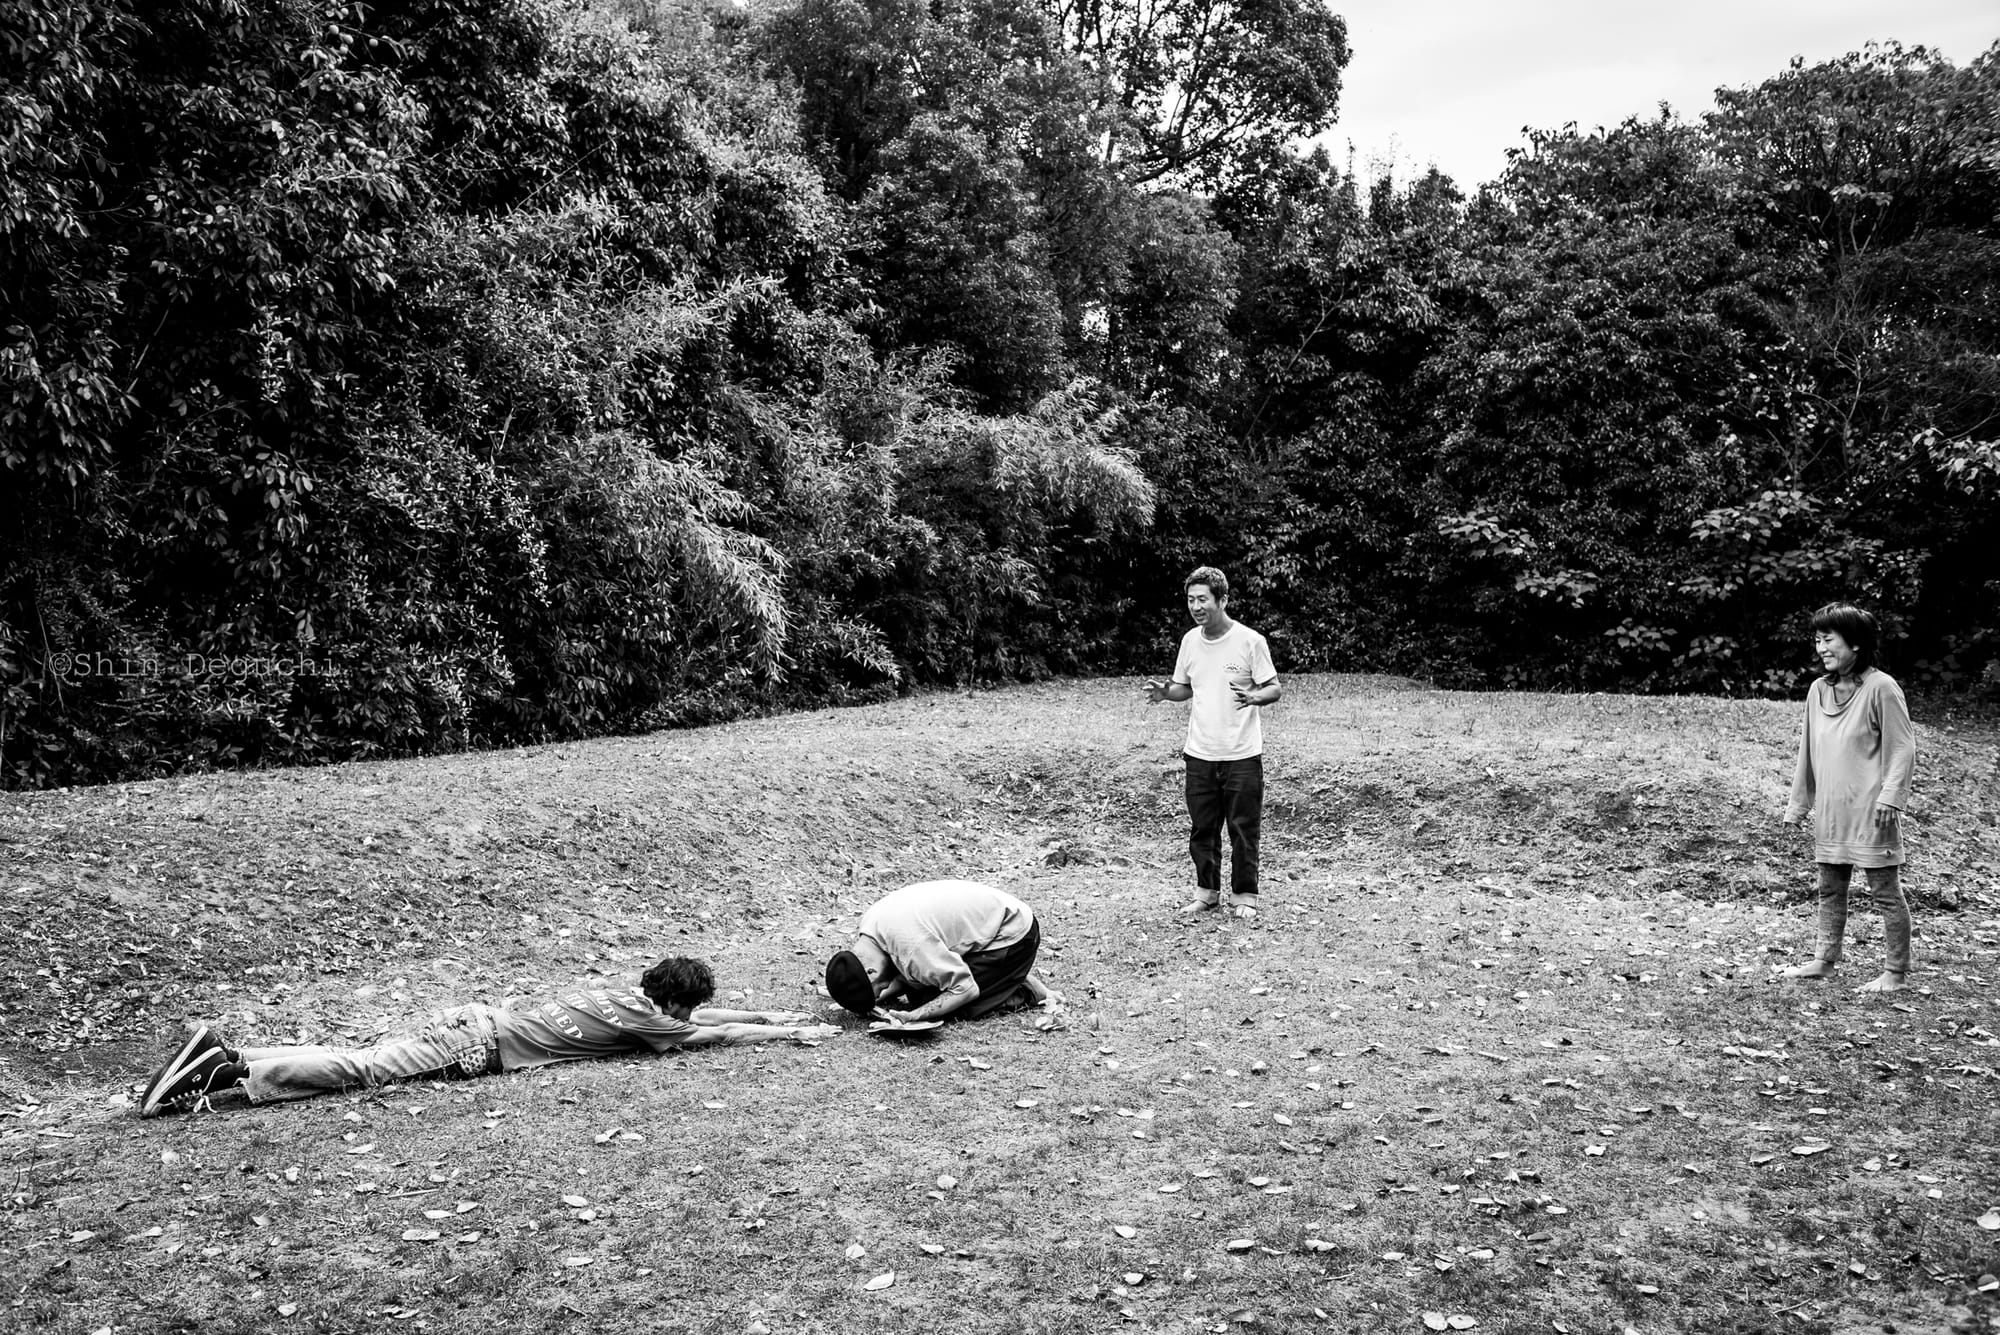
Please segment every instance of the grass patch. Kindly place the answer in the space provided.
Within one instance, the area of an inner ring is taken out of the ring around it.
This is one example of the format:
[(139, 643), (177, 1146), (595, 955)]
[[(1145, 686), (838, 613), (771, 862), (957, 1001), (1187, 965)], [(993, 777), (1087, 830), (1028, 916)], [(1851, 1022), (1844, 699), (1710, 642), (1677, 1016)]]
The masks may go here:
[[(1058, 683), (554, 748), (0, 797), (0, 891), (17, 944), (0, 979), (0, 1151), (7, 1175), (0, 1314), (40, 1332), (598, 1329), (616, 1321), (659, 1331), (1422, 1330), (1424, 1314), (1472, 1317), (1481, 1332), (1986, 1330), (1999, 1314), (2000, 1235), (1976, 1222), (1997, 1205), (1993, 964), (2000, 946), (1995, 734), (1920, 726), (1919, 798), (1910, 813), (1919, 989), (1889, 1001), (1858, 998), (1880, 930), (1859, 912), (1850, 978), (1829, 988), (1773, 982), (1769, 969), (1809, 948), (1811, 869), (1799, 834), (1777, 830), (1797, 721), (1793, 707), (1733, 701), (1442, 693), (1370, 678), (1305, 677), (1268, 721), (1267, 911), (1255, 922), (1172, 919), (1186, 888), (1177, 709), (1144, 707), (1135, 681)], [(805, 1005), (820, 964), (878, 892), (940, 873), (996, 879), (1042, 912), (1047, 972), (1069, 1001), (1053, 1029), (1016, 1014), (895, 1047), (852, 1032), (819, 1048), (725, 1049), (139, 1123), (118, 1106), (188, 1018), (244, 1038), (364, 1040), (438, 1005), (633, 972), (663, 953), (703, 955), (746, 1004)]]

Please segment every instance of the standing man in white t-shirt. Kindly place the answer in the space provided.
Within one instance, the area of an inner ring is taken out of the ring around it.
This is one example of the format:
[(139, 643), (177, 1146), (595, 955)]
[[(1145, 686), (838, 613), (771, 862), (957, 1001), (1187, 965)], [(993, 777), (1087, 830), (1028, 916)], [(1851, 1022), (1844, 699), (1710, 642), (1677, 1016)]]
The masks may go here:
[(1237, 916), (1253, 918), (1259, 889), (1258, 866), (1263, 790), (1261, 707), (1276, 703), (1282, 694), (1265, 637), (1229, 617), (1227, 578), (1220, 569), (1203, 565), (1184, 580), (1188, 611), (1195, 625), (1183, 636), (1171, 683), (1149, 682), (1145, 690), (1150, 703), (1192, 700), (1185, 746), (1185, 796), (1191, 824), (1190, 853), (1196, 872), (1197, 898), (1182, 911), (1210, 911), (1220, 907), (1220, 834), (1226, 826), (1231, 846), (1231, 894)]

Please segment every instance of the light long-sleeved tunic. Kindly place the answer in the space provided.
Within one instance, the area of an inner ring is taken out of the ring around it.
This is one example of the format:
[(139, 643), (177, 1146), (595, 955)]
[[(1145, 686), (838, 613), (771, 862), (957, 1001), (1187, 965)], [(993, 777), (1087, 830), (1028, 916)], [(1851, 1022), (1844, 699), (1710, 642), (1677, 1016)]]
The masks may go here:
[(1867, 670), (1844, 705), (1836, 700), (1832, 683), (1821, 677), (1809, 689), (1789, 812), (1795, 821), (1809, 809), (1813, 815), (1815, 862), (1870, 867), (1899, 866), (1904, 860), (1900, 820), (1886, 827), (1878, 826), (1874, 815), (1877, 806), (1902, 810), (1907, 804), (1915, 757), (1914, 734), (1903, 692), (1891, 676), (1874, 668)]

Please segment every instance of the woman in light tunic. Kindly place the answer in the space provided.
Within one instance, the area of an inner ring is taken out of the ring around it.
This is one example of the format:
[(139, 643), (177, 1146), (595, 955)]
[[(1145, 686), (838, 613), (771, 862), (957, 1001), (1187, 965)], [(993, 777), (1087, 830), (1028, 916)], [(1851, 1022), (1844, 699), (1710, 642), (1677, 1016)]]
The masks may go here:
[(1828, 977), (1842, 957), (1849, 885), (1854, 867), (1860, 867), (1883, 919), (1886, 960), (1882, 974), (1858, 990), (1881, 993), (1904, 988), (1909, 965), (1910, 913), (1899, 883), (1899, 867), (1904, 861), (1900, 815), (1907, 804), (1915, 756), (1914, 735), (1904, 696), (1894, 679), (1874, 665), (1880, 630), (1872, 613), (1839, 602), (1818, 609), (1811, 620), (1816, 651), (1826, 672), (1810, 688), (1786, 824), (1795, 824), (1809, 811), (1813, 818), (1814, 854), (1818, 877), (1818, 953), (1813, 960), (1783, 970), (1787, 978), (1815, 979)]

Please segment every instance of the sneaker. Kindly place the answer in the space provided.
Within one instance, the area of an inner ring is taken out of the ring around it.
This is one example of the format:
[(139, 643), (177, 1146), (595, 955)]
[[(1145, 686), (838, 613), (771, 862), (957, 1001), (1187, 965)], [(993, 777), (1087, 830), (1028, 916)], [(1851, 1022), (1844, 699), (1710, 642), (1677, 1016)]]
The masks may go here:
[(145, 1088), (139, 1108), (139, 1116), (149, 1118), (168, 1108), (179, 1108), (231, 1083), (223, 1073), (232, 1065), (234, 1055), (211, 1029), (202, 1025), (194, 1030), (176, 1054), (155, 1073)]

